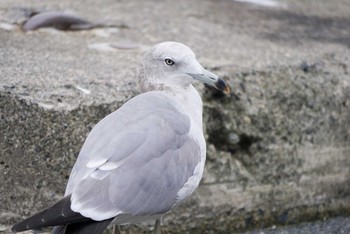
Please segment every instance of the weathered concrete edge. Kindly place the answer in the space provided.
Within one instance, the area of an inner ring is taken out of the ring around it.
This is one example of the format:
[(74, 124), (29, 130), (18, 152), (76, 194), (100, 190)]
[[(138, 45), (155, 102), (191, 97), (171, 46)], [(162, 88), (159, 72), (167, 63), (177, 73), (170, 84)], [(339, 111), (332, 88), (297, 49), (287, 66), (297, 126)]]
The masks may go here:
[[(336, 199), (328, 199), (322, 200), (313, 207), (302, 204), (296, 207), (290, 207), (287, 209), (287, 213), (292, 214), (293, 219), (286, 219), (286, 214), (284, 210), (277, 210), (270, 213), (270, 217), (275, 217), (271, 219), (266, 217), (267, 212), (266, 211), (261, 214), (261, 209), (256, 210), (252, 209), (245, 209), (243, 210), (231, 207), (229, 210), (224, 209), (220, 212), (223, 214), (218, 216), (214, 215), (211, 220), (205, 220), (203, 223), (203, 212), (206, 214), (211, 207), (199, 205), (198, 209), (192, 207), (197, 207), (196, 200), (199, 197), (203, 194), (205, 194), (206, 186), (202, 186), (190, 201), (188, 201), (189, 212), (195, 214), (191, 219), (203, 224), (201, 227), (190, 225), (194, 228), (191, 230), (202, 230), (217, 229), (217, 231), (223, 231), (230, 227), (233, 230), (248, 228), (253, 224), (269, 225), (273, 223), (282, 224), (286, 224), (295, 222), (304, 221), (315, 219), (336, 215), (349, 214), (349, 195)], [(282, 194), (285, 199), (281, 199), (276, 203), (276, 207), (282, 206), (288, 202), (290, 198), (290, 194), (298, 195), (299, 196), (303, 194), (296, 188), (287, 186), (276, 186), (273, 190)], [(181, 229), (175, 220), (185, 223), (189, 221), (181, 220), (181, 215), (177, 215), (183, 212), (182, 208), (186, 210), (186, 205), (179, 208), (169, 215), (167, 219), (174, 220), (168, 222), (169, 226), (169, 232), (173, 232), (172, 227), (176, 226), (176, 230), (180, 231), (175, 233), (182, 233)], [(249, 200), (249, 195), (253, 194), (257, 191), (251, 188), (251, 190), (245, 193), (244, 191), (238, 190), (232, 193), (233, 195), (245, 197)], [(106, 110), (114, 109), (110, 107), (116, 104), (102, 104)], [(271, 196), (271, 191), (267, 187), (264, 196)], [(36, 105), (35, 103), (25, 102), (25, 105)], [(304, 210), (306, 214), (300, 214), (299, 209)], [(222, 185), (213, 185), (211, 189), (215, 190), (215, 187)], [(306, 184), (304, 193), (305, 192), (310, 184)], [(232, 224), (234, 226), (227, 226), (227, 222)], [(348, 183), (348, 180), (345, 180), (340, 183)], [(94, 107), (83, 107), (86, 108), (96, 108)]]

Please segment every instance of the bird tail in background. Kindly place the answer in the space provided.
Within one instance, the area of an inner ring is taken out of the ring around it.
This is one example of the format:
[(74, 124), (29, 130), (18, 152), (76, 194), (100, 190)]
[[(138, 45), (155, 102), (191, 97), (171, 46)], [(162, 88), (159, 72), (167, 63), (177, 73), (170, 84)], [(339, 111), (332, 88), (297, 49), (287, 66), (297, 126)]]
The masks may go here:
[(113, 219), (107, 219), (109, 220), (97, 221), (90, 220), (88, 221), (70, 224), (63, 226), (58, 226), (54, 227), (51, 233), (52, 234), (93, 234), (103, 234), (104, 230), (106, 229)]

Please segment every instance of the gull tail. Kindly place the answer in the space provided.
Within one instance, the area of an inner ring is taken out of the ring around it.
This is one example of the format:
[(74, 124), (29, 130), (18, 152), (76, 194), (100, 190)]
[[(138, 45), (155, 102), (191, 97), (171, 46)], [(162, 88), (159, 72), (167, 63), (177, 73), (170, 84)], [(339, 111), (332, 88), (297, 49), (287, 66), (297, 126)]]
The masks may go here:
[(84, 234), (91, 233), (102, 234), (109, 224), (113, 219), (110, 219), (102, 221), (95, 221), (89, 218), (83, 216), (79, 213), (72, 211), (70, 207), (71, 205), (70, 199), (70, 195), (65, 197), (50, 207), (22, 221), (16, 224), (12, 228), (12, 232), (19, 232), (32, 229), (40, 229), (44, 227), (57, 226), (53, 229), (52, 233), (57, 234)]

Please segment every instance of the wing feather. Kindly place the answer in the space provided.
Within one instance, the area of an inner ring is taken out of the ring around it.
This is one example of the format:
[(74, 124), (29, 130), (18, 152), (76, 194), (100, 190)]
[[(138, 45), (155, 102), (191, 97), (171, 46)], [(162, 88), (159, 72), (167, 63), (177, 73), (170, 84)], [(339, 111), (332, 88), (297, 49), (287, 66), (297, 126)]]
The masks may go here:
[(191, 132), (194, 127), (191, 123), (191, 119), (185, 112), (180, 104), (176, 103), (166, 95), (160, 92), (150, 92), (138, 96), (130, 100), (119, 109), (100, 121), (91, 132), (86, 140), (71, 174), (65, 194), (72, 194), (72, 210), (95, 220), (105, 220), (120, 214), (130, 214), (134, 216), (151, 215), (163, 213), (171, 209), (177, 201), (179, 192), (193, 175), (195, 168), (203, 161), (203, 145), (198, 144), (204, 136), (194, 136)]

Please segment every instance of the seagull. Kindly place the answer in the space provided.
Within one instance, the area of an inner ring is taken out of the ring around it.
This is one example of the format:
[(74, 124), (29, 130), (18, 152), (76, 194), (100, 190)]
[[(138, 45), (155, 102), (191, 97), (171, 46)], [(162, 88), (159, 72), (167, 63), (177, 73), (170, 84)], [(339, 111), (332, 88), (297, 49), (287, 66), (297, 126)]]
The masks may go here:
[(52, 206), (14, 225), (11, 230), (16, 232), (53, 226), (52, 234), (85, 234), (89, 233), (100, 234), (110, 225), (122, 225), (136, 223), (148, 220), (155, 220), (154, 233), (161, 233), (161, 219), (163, 215), (181, 203), (193, 193), (198, 186), (203, 174), (206, 155), (206, 142), (203, 134), (202, 117), (202, 99), (192, 84), (196, 80), (214, 87), (227, 93), (230, 92), (228, 84), (218, 76), (204, 69), (196, 59), (195, 55), (190, 48), (183, 44), (176, 42), (164, 42), (154, 46), (146, 52), (141, 63), (139, 79), (142, 92), (122, 105), (119, 109), (103, 118), (90, 132), (83, 145), (69, 178), (64, 197)]

